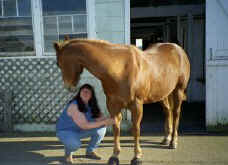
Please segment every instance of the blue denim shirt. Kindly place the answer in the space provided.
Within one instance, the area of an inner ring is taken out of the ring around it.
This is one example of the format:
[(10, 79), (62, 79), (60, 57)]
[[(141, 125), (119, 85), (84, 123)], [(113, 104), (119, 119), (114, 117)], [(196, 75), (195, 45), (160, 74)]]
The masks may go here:
[[(72, 102), (68, 104), (67, 105), (61, 114), (56, 124), (56, 131), (66, 130), (73, 131), (81, 131), (81, 129), (73, 120), (67, 113), (67, 110), (70, 105), (71, 104), (78, 104), (76, 100), (72, 101)], [(95, 120), (92, 118), (92, 114), (91, 109), (90, 107), (87, 107), (87, 112), (85, 114), (86, 119), (90, 122), (92, 122)]]

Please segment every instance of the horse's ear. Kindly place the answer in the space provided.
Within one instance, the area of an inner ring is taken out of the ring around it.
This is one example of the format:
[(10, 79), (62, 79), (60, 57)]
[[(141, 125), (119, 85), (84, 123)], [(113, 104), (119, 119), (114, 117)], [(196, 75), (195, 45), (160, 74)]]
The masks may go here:
[(65, 35), (64, 37), (64, 41), (70, 40), (69, 35)]
[(60, 51), (60, 44), (58, 42), (54, 42), (54, 44), (53, 45), (57, 53), (58, 52)]

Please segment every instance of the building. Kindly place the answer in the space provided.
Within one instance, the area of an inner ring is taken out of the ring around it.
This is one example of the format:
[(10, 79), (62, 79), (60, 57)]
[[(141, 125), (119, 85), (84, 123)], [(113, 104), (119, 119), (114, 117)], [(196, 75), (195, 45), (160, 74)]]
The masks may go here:
[[(63, 40), (64, 36), (68, 35), (73, 38), (92, 38), (108, 40), (114, 43), (135, 44), (136, 40), (141, 41), (141, 46), (143, 50), (149, 43), (160, 42), (175, 42), (181, 45), (188, 53), (191, 64), (191, 77), (188, 90), (188, 102), (193, 103), (198, 102), (206, 105), (206, 108), (200, 106), (200, 118), (199, 114), (196, 120), (200, 120), (200, 124), (209, 128), (218, 125), (227, 125), (228, 121), (228, 115), (227, 104), (225, 99), (227, 95), (226, 90), (227, 79), (225, 75), (227, 68), (227, 42), (226, 35), (228, 32), (226, 28), (228, 13), (228, 3), (224, 0), (195, 0), (191, 1), (185, 0), (95, 0), (70, 0), (66, 1), (58, 0), (53, 1), (41, 0), (0, 0), (0, 92), (2, 96), (0, 100), (0, 121), (5, 121), (5, 111), (10, 105), (11, 115), (11, 120), (16, 130), (34, 131), (47, 130), (54, 130), (54, 125), (62, 109), (67, 102), (73, 95), (64, 89), (60, 71), (57, 67), (54, 50), (52, 44), (54, 41)], [(96, 87), (96, 92), (100, 106), (107, 113), (106, 108), (105, 97), (100, 82), (89, 73), (84, 71), (80, 84), (88, 82)], [(127, 111), (123, 111), (124, 121), (123, 127), (128, 128), (130, 119), (130, 115)], [(191, 114), (198, 110), (193, 108)], [(154, 113), (144, 112), (149, 115)]]

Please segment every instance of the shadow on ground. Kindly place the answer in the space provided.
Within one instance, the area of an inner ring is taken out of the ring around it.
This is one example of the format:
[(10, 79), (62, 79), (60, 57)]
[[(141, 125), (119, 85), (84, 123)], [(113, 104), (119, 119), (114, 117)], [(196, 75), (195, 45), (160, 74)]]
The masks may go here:
[[(22, 164), (27, 162), (28, 164), (32, 162), (32, 164), (53, 164), (53, 162), (57, 162), (61, 164), (64, 164), (64, 159), (62, 155), (63, 151), (63, 146), (58, 140), (53, 137), (50, 138), (55, 139), (55, 140), (50, 141), (42, 139), (43, 138), (42, 136), (40, 141), (38, 137), (28, 137), (23, 138), (23, 136), (18, 133), (15, 135), (11, 134), (11, 136), (1, 136), (0, 141), (0, 156), (1, 164), (9, 164), (17, 162), (17, 164)], [(152, 148), (157, 149), (155, 148), (164, 149), (168, 149), (167, 146), (161, 146), (159, 142), (154, 142), (147, 140), (141, 140), (141, 147), (144, 148)], [(134, 141), (132, 140), (121, 140), (121, 147), (124, 148), (129, 148), (129, 150), (133, 150), (134, 145)], [(112, 150), (113, 144), (113, 140), (104, 140), (100, 146), (102, 148), (108, 148)], [(75, 156), (73, 158), (86, 159), (84, 155), (80, 153)], [(88, 140), (83, 140), (82, 143), (82, 147), (80, 147), (86, 149), (88, 142)], [(76, 163), (82, 165), (88, 164), (95, 165), (97, 165), (93, 162), (89, 162), (93, 160), (89, 160), (88, 162)], [(44, 156), (46, 151), (50, 153), (54, 156)], [(107, 163), (103, 161), (103, 162), (96, 163), (98, 164), (105, 164)], [(60, 154), (56, 154), (56, 151), (62, 153)], [(56, 156), (56, 155), (60, 155), (61, 156)], [(8, 140), (3, 140), (6, 139)]]

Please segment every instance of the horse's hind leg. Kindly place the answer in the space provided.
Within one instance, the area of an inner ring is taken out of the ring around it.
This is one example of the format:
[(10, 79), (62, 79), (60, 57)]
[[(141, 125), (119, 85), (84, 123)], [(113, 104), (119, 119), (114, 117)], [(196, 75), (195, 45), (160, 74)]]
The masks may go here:
[(177, 148), (178, 135), (179, 119), (180, 119), (181, 107), (182, 103), (186, 96), (185, 97), (184, 89), (180, 88), (177, 87), (174, 91), (174, 101), (173, 118), (173, 129), (172, 140), (170, 144), (170, 148), (174, 149)]
[(166, 98), (162, 101), (160, 102), (163, 108), (163, 110), (165, 114), (165, 123), (164, 128), (165, 132), (165, 136), (162, 142), (160, 143), (164, 145), (169, 145), (172, 139), (173, 123), (173, 116), (172, 112), (173, 108), (173, 99), (172, 94)]

